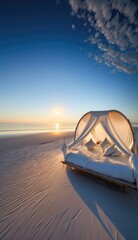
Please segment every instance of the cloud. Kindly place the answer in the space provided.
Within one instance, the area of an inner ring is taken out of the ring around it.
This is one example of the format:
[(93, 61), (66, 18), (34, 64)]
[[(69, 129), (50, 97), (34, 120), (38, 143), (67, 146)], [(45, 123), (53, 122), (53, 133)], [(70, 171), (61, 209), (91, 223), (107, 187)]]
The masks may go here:
[(71, 5), (72, 9), (76, 14), (81, 5), (81, 0), (69, 0), (69, 4)]
[(72, 10), (72, 14), (84, 20), (84, 25), (87, 27), (89, 36), (87, 40), (90, 44), (94, 44), (98, 51), (98, 54), (92, 57), (99, 63), (104, 63), (109, 66), (119, 71), (122, 71), (128, 74), (134, 73), (138, 73), (138, 57), (136, 53), (138, 53), (138, 5), (136, 1), (128, 0), (113, 0), (115, 1), (109, 0), (68, 0)]
[(74, 24), (71, 25), (71, 26), (74, 31), (76, 28)]
[(61, 0), (56, 0), (56, 4), (61, 4)]

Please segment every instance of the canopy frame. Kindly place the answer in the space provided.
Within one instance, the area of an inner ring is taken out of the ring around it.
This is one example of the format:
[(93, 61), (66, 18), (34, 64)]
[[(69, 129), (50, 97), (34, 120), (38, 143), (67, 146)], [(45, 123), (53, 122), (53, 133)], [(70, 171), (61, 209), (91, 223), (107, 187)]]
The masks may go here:
[(68, 166), (72, 168), (72, 169), (76, 169), (84, 172), (101, 179), (101, 180), (105, 180), (104, 181), (112, 183), (122, 187), (125, 189), (126, 187), (129, 188), (133, 189), (137, 191), (138, 191), (138, 189), (135, 183), (130, 183), (124, 180), (119, 179), (107, 176), (91, 170), (85, 169), (82, 167), (72, 163), (70, 163), (66, 161), (61, 161), (63, 164)]
[(138, 154), (137, 153), (136, 143), (134, 131), (131, 124), (130, 120), (121, 112), (117, 110), (113, 109), (112, 110), (102, 111), (90, 111), (86, 113), (81, 117), (76, 126), (74, 136), (74, 141), (76, 141), (76, 135), (78, 127), (80, 123), (85, 116), (89, 114), (101, 112), (105, 113), (108, 112), (106, 113), (114, 112), (118, 113), (122, 116), (124, 117), (127, 122), (131, 130), (133, 138), (133, 145), (131, 149), (132, 153)]

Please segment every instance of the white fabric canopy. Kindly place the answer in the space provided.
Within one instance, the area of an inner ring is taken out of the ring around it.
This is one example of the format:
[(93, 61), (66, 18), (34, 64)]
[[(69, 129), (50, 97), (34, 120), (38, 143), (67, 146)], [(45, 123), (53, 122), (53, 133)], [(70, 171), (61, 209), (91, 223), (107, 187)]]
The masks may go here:
[(128, 156), (128, 157), (132, 155), (135, 150), (135, 144), (133, 131), (131, 125), (129, 121), (121, 112), (115, 110), (111, 110), (109, 111), (94, 111), (86, 113), (80, 120), (77, 125), (75, 132), (74, 142), (67, 146), (68, 150), (70, 150), (77, 145), (81, 143), (83, 139), (88, 139), (92, 138), (94, 142), (105, 140), (105, 136), (111, 143), (115, 143), (116, 145), (122, 152), (123, 153)]
[(91, 115), (89, 120), (87, 124), (85, 124), (85, 126), (82, 132), (78, 137), (76, 140), (76, 141), (73, 142), (69, 147), (70, 149), (79, 143), (86, 137), (88, 136), (88, 135), (97, 123), (98, 119), (96, 116)]

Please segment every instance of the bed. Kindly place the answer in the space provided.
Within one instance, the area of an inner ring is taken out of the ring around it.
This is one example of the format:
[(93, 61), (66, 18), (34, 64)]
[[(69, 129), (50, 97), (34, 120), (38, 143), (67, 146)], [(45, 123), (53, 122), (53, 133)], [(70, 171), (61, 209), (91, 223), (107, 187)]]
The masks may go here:
[(136, 184), (136, 182), (134, 174), (134, 169), (133, 165), (129, 162), (129, 160), (125, 155), (121, 155), (118, 157), (107, 156), (105, 157), (103, 156), (103, 152), (99, 149), (98, 151), (97, 149), (92, 151), (86, 149), (88, 148), (85, 147), (79, 147), (67, 154), (65, 161), (62, 161), (62, 163), (71, 167), (74, 168), (78, 169), (101, 178), (120, 185), (126, 187), (130, 187), (134, 189), (137, 189)]
[(91, 174), (119, 185), (132, 188), (136, 190), (138, 189), (138, 158), (135, 139), (133, 129), (129, 120), (120, 112), (116, 110), (111, 110), (107, 111), (92, 111), (85, 114), (83, 116), (79, 121), (76, 127), (74, 137), (74, 141), (68, 145), (64, 142), (62, 149), (64, 157), (64, 161), (62, 163), (71, 167), (71, 168), (75, 168)]

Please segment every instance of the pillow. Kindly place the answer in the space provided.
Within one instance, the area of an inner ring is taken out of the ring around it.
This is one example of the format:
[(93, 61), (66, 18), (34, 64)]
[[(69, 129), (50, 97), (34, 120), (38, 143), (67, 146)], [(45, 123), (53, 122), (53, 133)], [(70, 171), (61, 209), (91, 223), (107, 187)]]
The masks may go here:
[(82, 147), (83, 146), (84, 146), (86, 142), (83, 140), (81, 142)]
[(105, 149), (103, 156), (110, 156), (115, 150), (115, 144), (114, 144), (110, 146)]
[(81, 142), (81, 145), (86, 147), (86, 143), (89, 142), (85, 139), (84, 138)]
[(111, 156), (118, 156), (122, 155), (120, 151), (116, 148), (114, 148), (115, 151), (111, 153)]
[(106, 137), (101, 143), (102, 144), (100, 144), (103, 151), (104, 152), (107, 147), (111, 145), (111, 144)]
[(85, 142), (85, 144), (88, 149), (89, 150), (93, 149), (96, 145), (91, 138), (86, 144)]

